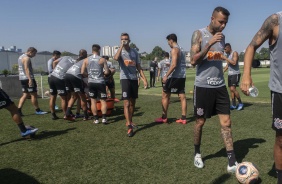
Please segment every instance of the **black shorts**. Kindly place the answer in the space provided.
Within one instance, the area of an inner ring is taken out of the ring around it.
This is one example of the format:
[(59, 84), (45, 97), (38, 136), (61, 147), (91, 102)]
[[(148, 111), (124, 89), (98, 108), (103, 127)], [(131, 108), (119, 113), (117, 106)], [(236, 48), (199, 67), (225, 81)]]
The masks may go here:
[(272, 112), (273, 119), (272, 124), (272, 128), (277, 131), (282, 131), (282, 94), (280, 93), (275, 92), (271, 91), (271, 96)]
[(185, 94), (185, 84), (186, 78), (169, 78), (165, 84), (163, 84), (163, 91), (168, 93), (181, 94)]
[(122, 99), (128, 99), (132, 98), (134, 99), (138, 98), (138, 80), (122, 79), (120, 80), (122, 92)]
[(240, 86), (239, 85), (241, 74), (236, 74), (234, 75), (228, 75), (228, 87), (234, 86), (238, 87), (236, 86)]
[(102, 99), (106, 99), (107, 97), (106, 90), (106, 86), (105, 84), (97, 83), (88, 83), (89, 93), (90, 98), (97, 99), (97, 98)]
[(205, 118), (209, 118), (214, 115), (219, 114), (224, 114), (229, 115), (230, 113), (230, 102), (228, 92), (226, 86), (221, 87), (217, 88), (205, 88), (194, 86), (194, 95), (193, 99), (194, 103), (194, 114), (196, 117)]
[(13, 102), (7, 94), (0, 88), (0, 109), (5, 108), (11, 105), (12, 103), (13, 105)]
[(65, 79), (66, 90), (72, 92), (77, 92), (84, 93), (84, 84), (82, 80), (83, 79), (80, 79), (76, 77), (75, 76), (70, 74), (66, 74)]
[(110, 89), (115, 88), (115, 82), (113, 76), (112, 76), (108, 78), (107, 78), (105, 82), (107, 87)]
[(50, 94), (53, 95), (57, 95), (57, 94), (61, 96), (66, 96), (67, 94), (65, 83), (65, 81), (61, 79), (57, 78), (53, 76), (51, 76), (50, 79), (49, 84), (50, 90)]
[(24, 93), (32, 93), (37, 92), (37, 84), (35, 80), (36, 79), (32, 79), (33, 83), (33, 86), (31, 87), (29, 87), (29, 80), (20, 80), (22, 87), (23, 94)]

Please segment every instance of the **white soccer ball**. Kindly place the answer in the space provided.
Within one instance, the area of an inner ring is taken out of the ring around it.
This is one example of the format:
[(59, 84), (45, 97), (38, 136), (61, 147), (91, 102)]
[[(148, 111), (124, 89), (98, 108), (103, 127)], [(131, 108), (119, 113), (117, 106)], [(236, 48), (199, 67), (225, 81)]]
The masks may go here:
[(259, 172), (258, 170), (253, 163), (249, 162), (243, 162), (239, 164), (238, 165), (236, 171), (236, 177), (239, 182), (243, 184), (249, 184), (258, 181), (259, 176)]

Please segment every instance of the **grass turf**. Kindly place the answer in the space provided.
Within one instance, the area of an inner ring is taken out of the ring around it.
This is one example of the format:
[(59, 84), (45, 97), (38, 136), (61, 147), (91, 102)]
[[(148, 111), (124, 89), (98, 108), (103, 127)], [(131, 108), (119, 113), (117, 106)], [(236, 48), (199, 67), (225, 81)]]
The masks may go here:
[[(180, 116), (180, 102), (176, 96), (172, 95), (168, 116), (169, 124), (156, 124), (153, 120), (161, 115), (161, 88), (159, 82), (157, 88), (143, 89), (141, 81), (140, 91), (133, 120), (139, 126), (134, 137), (127, 138), (122, 102), (116, 103), (114, 111), (108, 119), (110, 124), (105, 126), (101, 124), (96, 125), (89, 121), (84, 122), (81, 118), (74, 122), (68, 122), (61, 119), (52, 122), (50, 115), (35, 115), (29, 100), (23, 107), (24, 123), (40, 128), (35, 139), (29, 141), (21, 138), (17, 127), (11, 119), (9, 112), (5, 110), (1, 110), (0, 151), (1, 158), (0, 167), (0, 183), (115, 183), (229, 183), (238, 183), (234, 174), (226, 173), (227, 160), (223, 142), (220, 136), (220, 128), (217, 116), (208, 119), (204, 127), (201, 149), (206, 168), (200, 169), (195, 168), (193, 164), (193, 155), (194, 151), (193, 140), (193, 131), (194, 119), (192, 113), (192, 95), (188, 92), (193, 89), (195, 70), (189, 69), (187, 73), (186, 88), (188, 109), (187, 118), (189, 123), (185, 125), (176, 124), (174, 120)], [(272, 169), (273, 163), (273, 154), (274, 132), (271, 128), (271, 115), (269, 90), (267, 86), (269, 69), (261, 68), (253, 71), (253, 79), (260, 92), (259, 97), (255, 98), (247, 97), (240, 93), (245, 106), (244, 110), (240, 111), (235, 110), (231, 111), (235, 153), (238, 161), (250, 161), (257, 165), (260, 172), (260, 177), (263, 183), (275, 183), (274, 173)], [(48, 99), (38, 99), (42, 110), (48, 110)], [(117, 97), (120, 97), (120, 89), (116, 75)], [(63, 117), (62, 113), (58, 110), (58, 116)]]

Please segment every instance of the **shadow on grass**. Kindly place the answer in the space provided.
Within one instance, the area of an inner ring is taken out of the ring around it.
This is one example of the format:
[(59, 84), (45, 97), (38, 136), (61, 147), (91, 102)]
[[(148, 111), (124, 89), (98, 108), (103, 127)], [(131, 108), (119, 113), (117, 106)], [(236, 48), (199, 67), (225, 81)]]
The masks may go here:
[[(164, 123), (150, 122), (152, 123), (144, 124), (138, 124), (138, 129), (135, 130), (134, 134), (135, 134), (140, 131), (142, 131), (146, 129), (151, 128), (158, 125), (162, 125)], [(168, 118), (168, 122), (173, 122), (172, 121), (172, 119), (170, 118)], [(167, 123), (169, 124), (171, 123)]]
[[(125, 120), (124, 114), (124, 110), (123, 106), (116, 106), (114, 110), (112, 112), (110, 116), (108, 116), (108, 123), (112, 123), (120, 121)], [(140, 109), (140, 107), (135, 107), (133, 118), (137, 116), (143, 116), (144, 114), (144, 112), (138, 112)]]
[(26, 174), (22, 172), (18, 171), (14, 169), (8, 168), (4, 168), (6, 169), (0, 169), (0, 178), (1, 184), (28, 184), (26, 183), (33, 184), (38, 184), (41, 182), (39, 182), (34, 178), (33, 177)]
[[(234, 147), (236, 158), (239, 163), (242, 162), (242, 161), (248, 153), (250, 148), (256, 148), (258, 147), (257, 143), (258, 144), (265, 142), (267, 142), (263, 139), (259, 138), (249, 138), (247, 139), (239, 140), (235, 142), (234, 143)], [(225, 157), (227, 156), (225, 147), (224, 149), (223, 147), (221, 150), (216, 153), (208, 155), (203, 158), (203, 160), (206, 160), (217, 157)]]
[(231, 174), (224, 174), (220, 176), (215, 179), (210, 183), (213, 184), (221, 184), (226, 182), (226, 180), (228, 180), (231, 176)]
[(74, 130), (77, 128), (68, 128), (68, 129), (56, 131), (48, 131), (48, 130), (40, 132), (40, 133), (36, 135), (35, 140), (40, 140), (50, 138), (64, 134), (68, 133), (68, 131)]

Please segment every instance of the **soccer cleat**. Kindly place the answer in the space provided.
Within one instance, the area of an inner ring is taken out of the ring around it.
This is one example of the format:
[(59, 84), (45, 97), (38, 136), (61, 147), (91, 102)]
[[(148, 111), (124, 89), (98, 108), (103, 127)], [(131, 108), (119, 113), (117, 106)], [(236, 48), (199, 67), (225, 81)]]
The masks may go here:
[(80, 118), (84, 116), (78, 113), (76, 113), (75, 118)]
[(84, 116), (83, 121), (91, 120), (91, 118), (89, 117), (85, 117)]
[(238, 163), (236, 162), (235, 161), (235, 165), (231, 166), (227, 165), (227, 172), (231, 173), (235, 173), (237, 168)]
[(175, 121), (177, 122), (175, 123), (186, 124), (187, 124), (186, 118), (185, 120), (179, 119)]
[(52, 116), (52, 120), (56, 120), (60, 118), (58, 117), (55, 115), (56, 116)]
[(108, 124), (107, 121), (108, 120), (104, 118), (103, 117), (102, 122), (104, 125)]
[(24, 137), (34, 134), (38, 131), (38, 128), (34, 128), (32, 129), (27, 129), (26, 132), (21, 132), (21, 136)]
[(154, 122), (159, 123), (167, 123), (167, 118), (164, 119), (161, 117), (154, 120), (156, 121)]
[(230, 106), (230, 110), (233, 110), (237, 108), (236, 106), (232, 105)]
[(99, 120), (98, 119), (94, 120), (93, 124), (94, 123), (95, 124), (99, 124)]
[(128, 137), (133, 137), (134, 134), (133, 129), (133, 125), (128, 125), (128, 129), (127, 133)]
[(242, 104), (241, 102), (239, 105), (238, 103), (238, 107), (237, 110), (242, 110), (244, 106), (243, 102)]
[(40, 111), (36, 111), (35, 114), (38, 115), (43, 115), (48, 113), (49, 112), (45, 112), (41, 110)]
[(64, 116), (64, 120), (73, 121), (75, 121), (75, 117), (71, 116)]
[(198, 168), (203, 168), (204, 166), (204, 164), (201, 157), (201, 154), (197, 153), (194, 158), (194, 165)]

